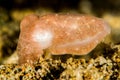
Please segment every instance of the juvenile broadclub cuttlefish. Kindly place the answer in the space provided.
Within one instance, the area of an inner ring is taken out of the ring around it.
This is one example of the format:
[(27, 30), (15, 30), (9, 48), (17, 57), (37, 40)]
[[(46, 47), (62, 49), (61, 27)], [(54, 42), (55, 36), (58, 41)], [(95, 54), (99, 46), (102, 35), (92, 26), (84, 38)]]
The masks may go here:
[(39, 59), (40, 55), (44, 54), (44, 51), (47, 50), (50, 54), (57, 55), (68, 54), (79, 55), (83, 55), (87, 54), (96, 47), (99, 42), (108, 34), (111, 32), (109, 25), (102, 19), (95, 17), (87, 15), (75, 14), (52, 14), (41, 16), (39, 16), (34, 14), (26, 17), (21, 21), (20, 28), (20, 34), (17, 49), (18, 54), (19, 58), (19, 62), (20, 64), (27, 63), (32, 63), (37, 60)]

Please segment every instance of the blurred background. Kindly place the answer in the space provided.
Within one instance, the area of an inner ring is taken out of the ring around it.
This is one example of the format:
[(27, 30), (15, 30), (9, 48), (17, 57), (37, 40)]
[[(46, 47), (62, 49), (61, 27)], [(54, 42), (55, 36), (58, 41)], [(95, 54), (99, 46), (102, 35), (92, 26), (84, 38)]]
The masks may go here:
[(5, 63), (16, 63), (17, 57), (16, 52), (16, 48), (19, 35), (20, 32), (19, 27), (20, 22), (24, 16), (35, 13), (36, 14), (43, 15), (51, 13), (72, 13), (87, 14), (96, 16), (102, 18), (108, 22), (109, 23), (112, 30), (110, 37), (110, 41), (114, 43), (115, 44), (120, 44), (120, 0), (0, 0), (0, 64)]

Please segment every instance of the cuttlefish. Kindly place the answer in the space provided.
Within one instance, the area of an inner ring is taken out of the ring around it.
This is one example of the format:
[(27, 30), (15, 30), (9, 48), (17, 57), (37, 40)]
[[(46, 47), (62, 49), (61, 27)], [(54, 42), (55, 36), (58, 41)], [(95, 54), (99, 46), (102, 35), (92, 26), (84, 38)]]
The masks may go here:
[(18, 42), (17, 50), (19, 58), (19, 62), (20, 64), (27, 63), (32, 63), (37, 60), (38, 60), (41, 55), (43, 55), (45, 50), (47, 50), (50, 54), (55, 55), (71, 54), (74, 55), (85, 55), (87, 54), (95, 48), (99, 42), (101, 42), (106, 35), (110, 33), (110, 28), (108, 24), (103, 19), (92, 16), (79, 14), (50, 14), (42, 16), (38, 16), (38, 15), (33, 14), (28, 16), (27, 16), (21, 21), (20, 28), (20, 34)]

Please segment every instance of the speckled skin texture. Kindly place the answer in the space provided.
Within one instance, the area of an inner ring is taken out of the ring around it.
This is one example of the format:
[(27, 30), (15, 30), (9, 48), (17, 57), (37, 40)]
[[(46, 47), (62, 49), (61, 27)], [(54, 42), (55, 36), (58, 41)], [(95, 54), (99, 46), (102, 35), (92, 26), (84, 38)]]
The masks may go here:
[(110, 29), (106, 22), (99, 18), (93, 17), (93, 16), (74, 14), (50, 14), (48, 15), (42, 16), (32, 15), (25, 17), (22, 21), (20, 26), (20, 30), (21, 30), (17, 49), (19, 57), (19, 64), (24, 63), (29, 62), (27, 63), (32, 63), (39, 58), (39, 56), (43, 54), (46, 49), (49, 53), (56, 55), (67, 54), (79, 55), (83, 55), (88, 54), (91, 50), (95, 48), (98, 43), (108, 34), (110, 33)]

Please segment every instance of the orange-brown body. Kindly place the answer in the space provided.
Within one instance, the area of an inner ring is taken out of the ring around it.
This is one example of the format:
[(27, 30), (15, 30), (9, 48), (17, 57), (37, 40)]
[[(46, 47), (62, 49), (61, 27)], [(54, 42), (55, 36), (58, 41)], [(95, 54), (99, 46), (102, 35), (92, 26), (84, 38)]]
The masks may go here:
[(51, 14), (43, 16), (40, 17), (36, 15), (32, 15), (25, 17), (22, 21), (20, 26), (20, 30), (21, 30), (17, 49), (19, 57), (19, 61), (20, 63), (24, 63), (28, 62), (29, 63), (33, 63), (33, 61), (38, 59), (40, 55), (44, 54), (45, 49), (46, 50), (50, 52), (49, 53), (56, 55), (67, 54), (79, 55), (83, 55), (88, 54), (91, 50), (95, 48), (98, 43), (108, 34), (110, 33), (110, 29), (106, 22), (99, 18), (93, 17), (93, 16), (74, 14)]

